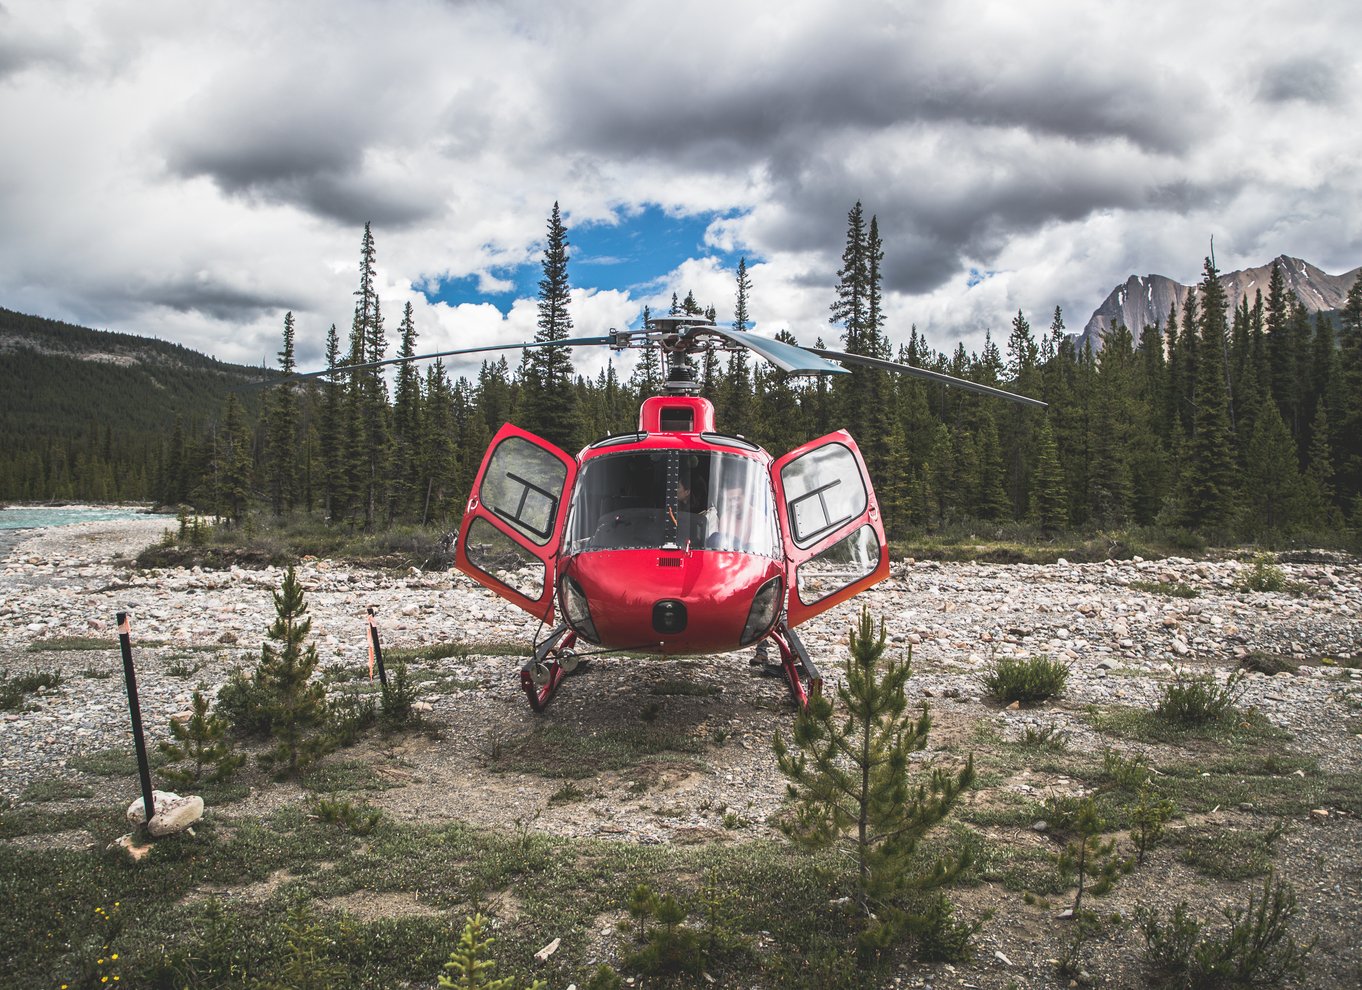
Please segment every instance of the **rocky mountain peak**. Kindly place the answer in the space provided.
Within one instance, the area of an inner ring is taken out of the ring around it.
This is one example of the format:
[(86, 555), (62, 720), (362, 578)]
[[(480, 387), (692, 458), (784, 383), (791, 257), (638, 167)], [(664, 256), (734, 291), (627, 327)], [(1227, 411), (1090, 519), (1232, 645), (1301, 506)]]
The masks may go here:
[[(1188, 294), (1196, 288), (1157, 273), (1142, 276), (1132, 275), (1124, 282), (1115, 287), (1093, 313), (1074, 343), (1080, 349), (1088, 345), (1099, 351), (1107, 333), (1119, 322), (1128, 327), (1137, 342), (1144, 327), (1156, 322), (1165, 323), (1173, 306), (1181, 314)], [(1273, 263), (1279, 266), (1288, 289), (1294, 291), (1309, 313), (1342, 309), (1348, 291), (1362, 272), (1362, 267), (1334, 276), (1302, 259), (1280, 255), (1262, 266), (1220, 274), (1219, 282), (1224, 287), (1231, 311), (1246, 296), (1251, 302), (1259, 291), (1266, 298)]]

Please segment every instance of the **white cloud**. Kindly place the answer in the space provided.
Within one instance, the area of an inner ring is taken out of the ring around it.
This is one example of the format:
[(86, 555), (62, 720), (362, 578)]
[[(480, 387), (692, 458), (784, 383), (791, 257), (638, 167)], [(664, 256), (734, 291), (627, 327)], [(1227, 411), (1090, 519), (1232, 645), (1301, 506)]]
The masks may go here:
[[(362, 221), (374, 219), (390, 327), (412, 300), (424, 344), (526, 340), (535, 332), (533, 299), (509, 307), (428, 305), (416, 286), (473, 275), (484, 290), (505, 289), (508, 268), (538, 259), (548, 207), (557, 200), (571, 223), (604, 220), (651, 203), (679, 213), (723, 212), (706, 235), (713, 248), (749, 254), (756, 328), (835, 342), (826, 318), (849, 206), (859, 198), (882, 225), (891, 335), (902, 341), (914, 322), (937, 349), (979, 348), (985, 326), (1001, 338), (1018, 307), (1040, 328), (1059, 304), (1075, 330), (1111, 287), (1133, 272), (1195, 278), (1212, 234), (1222, 269), (1261, 263), (1284, 251), (1338, 272), (1362, 263), (1362, 159), (1355, 52), (1362, 30), (1343, 2), (1316, 3), (1307, 18), (1275, 0), (1246, 17), (1236, 4), (916, 4), (862, 0), (847, 5), (675, 2), (661, 19), (650, 6), (603, 2), (466, 4), (428, 1), (206, 4), (27, 2), (0, 7), (0, 116), (7, 124), (0, 164), (0, 306), (175, 340), (232, 361), (273, 360), (286, 308), (299, 318), (300, 357), (317, 359), (329, 324), (348, 334)], [(644, 302), (659, 310), (688, 289), (731, 319), (733, 274), (698, 254), (633, 298), (611, 286), (578, 285), (572, 303), (577, 332), (589, 335), (634, 322)], [(608, 356), (579, 354), (579, 370), (594, 373)], [(970, 268), (997, 273), (969, 287)]]

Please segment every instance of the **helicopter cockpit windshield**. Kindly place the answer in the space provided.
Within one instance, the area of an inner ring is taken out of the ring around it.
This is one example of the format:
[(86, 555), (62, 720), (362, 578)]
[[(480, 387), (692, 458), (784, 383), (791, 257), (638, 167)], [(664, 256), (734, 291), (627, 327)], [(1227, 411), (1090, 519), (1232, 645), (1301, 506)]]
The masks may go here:
[(572, 499), (565, 544), (568, 554), (598, 550), (641, 548), (739, 551), (775, 558), (782, 557), (769, 475), (763, 464), (748, 457), (714, 452), (670, 449), (607, 455), (590, 460), (582, 467)]

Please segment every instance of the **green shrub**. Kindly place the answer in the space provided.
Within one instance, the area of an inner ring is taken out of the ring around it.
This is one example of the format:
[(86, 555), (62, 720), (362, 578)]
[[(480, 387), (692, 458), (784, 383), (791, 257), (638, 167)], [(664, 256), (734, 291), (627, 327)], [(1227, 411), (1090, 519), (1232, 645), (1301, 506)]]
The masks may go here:
[(1254, 592), (1268, 592), (1273, 593), (1285, 590), (1287, 586), (1285, 572), (1275, 563), (1270, 555), (1260, 555), (1255, 558), (1252, 569), (1239, 581), (1238, 587), (1241, 591)]
[(28, 673), (19, 675), (11, 679), (7, 672), (0, 672), (0, 710), (11, 711), (24, 711), (26, 696), (43, 689), (58, 687), (63, 682), (59, 672), (38, 671), (36, 669)]
[(1018, 743), (1026, 748), (1039, 749), (1055, 752), (1067, 749), (1070, 738), (1070, 732), (1060, 729), (1056, 723), (1049, 723), (1040, 727), (1026, 726)]
[(378, 719), (373, 700), (369, 698), (361, 698), (354, 694), (344, 694), (327, 700), (326, 713), (326, 732), (334, 744), (341, 747), (348, 747), (357, 743), (368, 729), (374, 725)]
[(1237, 703), (1244, 690), (1242, 670), (1233, 672), (1222, 687), (1211, 674), (1193, 674), (1179, 668), (1174, 675), (1174, 679), (1161, 687), (1159, 700), (1155, 708), (1155, 715), (1164, 722), (1183, 728), (1201, 727), (1226, 721), (1238, 713)]
[(989, 694), (1003, 705), (1014, 703), (1032, 704), (1062, 695), (1066, 687), (1070, 669), (1067, 663), (1043, 655), (1029, 658), (996, 657), (984, 675), (984, 685)]
[(420, 721), (414, 707), (417, 692), (416, 687), (409, 678), (406, 663), (400, 660), (387, 671), (388, 677), (381, 690), (381, 701), (382, 719), (386, 727), (395, 729), (410, 726)]
[(318, 798), (313, 806), (314, 813), (321, 822), (339, 826), (357, 836), (364, 836), (370, 834), (378, 824), (382, 816), (382, 811), (365, 802), (357, 805), (346, 799)]
[(1301, 945), (1290, 930), (1297, 911), (1296, 897), (1290, 886), (1267, 877), (1260, 896), (1252, 893), (1247, 907), (1221, 910), (1229, 930), (1219, 934), (1206, 931), (1202, 922), (1191, 916), (1185, 901), (1177, 903), (1166, 923), (1158, 913), (1144, 906), (1137, 910), (1137, 921), (1145, 944), (1144, 959), (1153, 986), (1183, 990), (1212, 990), (1223, 987), (1278, 987), (1303, 975), (1305, 960), (1317, 940)]
[(1103, 751), (1103, 777), (1114, 790), (1136, 792), (1149, 782), (1152, 771), (1148, 763), (1141, 753), (1128, 758), (1122, 756), (1113, 749), (1108, 748)]

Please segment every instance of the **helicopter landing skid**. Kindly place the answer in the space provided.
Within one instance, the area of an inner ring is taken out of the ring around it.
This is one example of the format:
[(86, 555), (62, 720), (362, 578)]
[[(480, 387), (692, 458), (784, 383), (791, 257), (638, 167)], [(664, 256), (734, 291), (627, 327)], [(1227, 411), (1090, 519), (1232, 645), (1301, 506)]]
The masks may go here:
[(555, 629), (526, 662), (521, 671), (521, 683), (534, 712), (542, 712), (555, 693), (563, 677), (577, 669), (582, 660), (572, 648), (578, 635), (565, 625)]
[(782, 622), (779, 626), (770, 633), (769, 638), (780, 649), (781, 665), (792, 699), (799, 708), (807, 708), (810, 697), (820, 692), (823, 684), (821, 673), (811, 659), (802, 642), (794, 631)]

